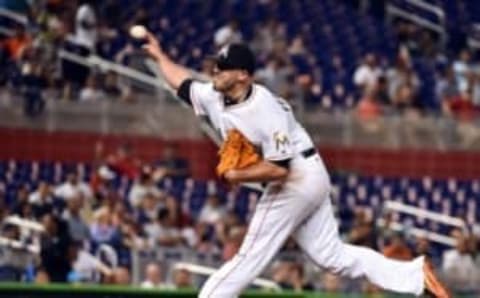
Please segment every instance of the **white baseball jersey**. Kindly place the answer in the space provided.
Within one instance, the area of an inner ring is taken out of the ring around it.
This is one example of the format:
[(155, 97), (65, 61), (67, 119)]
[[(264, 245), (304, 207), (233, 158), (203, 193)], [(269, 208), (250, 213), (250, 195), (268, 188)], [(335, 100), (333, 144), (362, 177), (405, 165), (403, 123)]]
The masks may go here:
[(264, 270), (289, 236), (293, 237), (299, 246), (316, 265), (342, 275), (353, 278), (365, 277), (382, 288), (403, 293), (410, 293), (418, 295), (423, 291), (423, 257), (410, 262), (401, 262), (388, 259), (370, 249), (344, 244), (340, 239), (329, 196), (330, 184), (328, 174), (319, 155), (299, 154), (313, 147), (313, 143), (301, 125), (296, 121), (288, 104), (260, 85), (254, 84), (247, 98), (238, 104), (230, 105), (221, 93), (215, 91), (211, 83), (201, 83), (188, 80), (183, 83), (178, 92), (181, 97), (192, 104), (197, 115), (206, 115), (224, 138), (228, 130), (236, 128), (262, 151), (264, 159), (275, 161), (289, 160), (289, 176), (278, 189), (275, 184), (268, 185), (257, 205), (242, 244), (236, 255), (211, 276), (203, 286), (199, 294), (199, 298), (237, 298), (245, 287)]
[(248, 96), (245, 100), (237, 104), (230, 105), (226, 104), (223, 94), (214, 90), (212, 83), (204, 83), (192, 81), (189, 88), (189, 97), (197, 115), (206, 115), (224, 139), (229, 129), (237, 129), (253, 144), (260, 149), (264, 159), (275, 161), (291, 159), (303, 151), (313, 148), (313, 143), (304, 128), (298, 123), (293, 114), (290, 105), (283, 99), (274, 95), (266, 88), (257, 84), (253, 84)]

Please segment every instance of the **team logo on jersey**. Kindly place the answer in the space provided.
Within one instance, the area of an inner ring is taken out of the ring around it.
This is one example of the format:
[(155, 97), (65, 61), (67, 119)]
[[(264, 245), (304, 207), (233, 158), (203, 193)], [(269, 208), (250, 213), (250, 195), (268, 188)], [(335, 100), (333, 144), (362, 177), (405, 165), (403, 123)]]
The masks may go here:
[(275, 141), (276, 150), (278, 151), (282, 148), (289, 145), (290, 143), (290, 142), (287, 136), (283, 133), (277, 131), (277, 132), (274, 133), (273, 137)]

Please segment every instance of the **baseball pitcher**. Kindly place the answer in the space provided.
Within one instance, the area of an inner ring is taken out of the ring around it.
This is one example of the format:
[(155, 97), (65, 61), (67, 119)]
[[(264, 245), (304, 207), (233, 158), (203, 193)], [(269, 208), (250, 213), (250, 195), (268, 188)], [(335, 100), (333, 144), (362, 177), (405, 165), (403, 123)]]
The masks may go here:
[(306, 255), (318, 266), (350, 278), (366, 277), (373, 284), (390, 291), (420, 295), (426, 291), (437, 297), (450, 297), (446, 288), (439, 282), (429, 264), (421, 257), (409, 262), (391, 260), (370, 249), (343, 243), (340, 238), (329, 195), (331, 186), (328, 173), (307, 132), (296, 120), (289, 105), (262, 85), (254, 83), (255, 58), (251, 50), (244, 44), (232, 44), (221, 49), (216, 58), (216, 68), (211, 82), (204, 83), (193, 80), (189, 70), (175, 63), (165, 54), (152, 34), (148, 33), (144, 49), (155, 59), (166, 80), (182, 99), (193, 107), (196, 115), (207, 116), (224, 141), (220, 151), (220, 162), (217, 168), (218, 175), (230, 183), (260, 182), (267, 185), (259, 201), (243, 242), (237, 254), (208, 279), (199, 294), (200, 298), (227, 298), (238, 297), (244, 288), (263, 271), (288, 237), (292, 235)]

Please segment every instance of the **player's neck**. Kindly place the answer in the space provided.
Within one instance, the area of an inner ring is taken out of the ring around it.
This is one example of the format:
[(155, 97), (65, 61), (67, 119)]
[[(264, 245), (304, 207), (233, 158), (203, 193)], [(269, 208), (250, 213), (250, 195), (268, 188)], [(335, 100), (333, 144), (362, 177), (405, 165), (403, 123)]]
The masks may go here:
[(248, 98), (251, 92), (253, 86), (251, 84), (243, 86), (241, 85), (237, 85), (236, 88), (232, 88), (232, 89), (225, 93), (225, 97), (236, 103), (240, 103)]

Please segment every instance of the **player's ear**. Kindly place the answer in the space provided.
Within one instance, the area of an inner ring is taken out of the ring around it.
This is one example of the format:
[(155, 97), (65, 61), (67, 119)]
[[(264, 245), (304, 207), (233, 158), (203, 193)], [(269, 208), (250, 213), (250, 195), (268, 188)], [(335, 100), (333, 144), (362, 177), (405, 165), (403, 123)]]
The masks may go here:
[(240, 71), (238, 78), (242, 81), (246, 82), (246, 81), (250, 80), (250, 76), (251, 77), (248, 73), (249, 72), (244, 71)]

